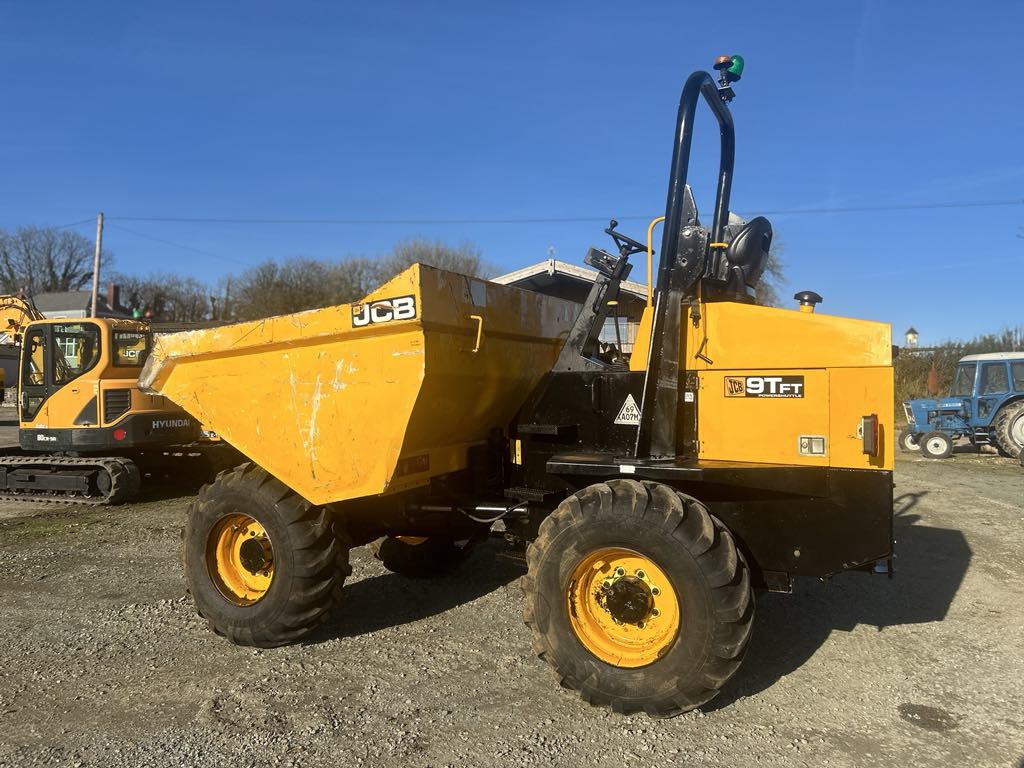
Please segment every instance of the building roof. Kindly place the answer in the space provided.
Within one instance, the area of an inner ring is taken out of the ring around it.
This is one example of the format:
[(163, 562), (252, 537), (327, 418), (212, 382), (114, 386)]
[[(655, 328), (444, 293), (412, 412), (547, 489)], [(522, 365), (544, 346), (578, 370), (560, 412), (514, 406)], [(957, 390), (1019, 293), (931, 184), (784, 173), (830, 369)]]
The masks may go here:
[(44, 314), (55, 311), (74, 310), (87, 310), (91, 299), (91, 291), (66, 291), (64, 292), (52, 292), (37, 294), (34, 298), (34, 302), (37, 308)]
[(910, 334), (918, 335), (918, 331), (912, 326), (905, 332), (905, 335), (912, 335)]
[[(36, 307), (44, 316), (51, 317), (72, 316), (88, 316), (91, 303), (91, 290), (81, 290), (79, 291), (51, 292), (37, 294), (33, 299)], [(130, 314), (120, 309), (111, 309), (108, 304), (104, 295), (100, 294), (98, 298), (98, 315), (104, 317), (130, 317)], [(68, 313), (82, 313), (72, 315)]]
[(968, 361), (1015, 360), (1024, 360), (1024, 351), (1018, 351), (1014, 352), (1005, 352), (987, 353), (967, 355), (961, 358), (961, 362)]
[[(577, 299), (570, 295), (564, 297), (581, 302), (585, 297), (585, 292), (600, 274), (595, 270), (556, 260), (552, 258), (491, 279), (492, 282), (545, 292), (560, 283), (570, 287), (574, 285), (583, 289), (583, 296)], [(647, 285), (628, 280), (620, 282), (620, 292), (646, 301)]]

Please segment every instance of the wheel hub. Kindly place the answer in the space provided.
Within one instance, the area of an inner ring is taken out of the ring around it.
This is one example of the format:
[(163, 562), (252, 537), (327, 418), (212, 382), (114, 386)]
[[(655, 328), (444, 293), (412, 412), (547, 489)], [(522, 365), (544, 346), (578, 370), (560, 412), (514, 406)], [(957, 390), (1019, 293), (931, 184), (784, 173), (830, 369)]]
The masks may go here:
[(649, 616), (654, 605), (654, 599), (650, 589), (643, 580), (635, 576), (624, 576), (614, 581), (611, 586), (601, 586), (602, 595), (598, 598), (599, 602), (603, 599), (604, 606), (618, 623), (637, 624)]
[(680, 631), (680, 601), (667, 575), (653, 560), (634, 551), (616, 547), (598, 548), (580, 560), (571, 575), (566, 590), (566, 605), (570, 625), (583, 647), (601, 661), (622, 668), (637, 668), (653, 663), (671, 649)]
[(251, 574), (257, 574), (267, 570), (272, 561), (272, 552), (267, 538), (263, 537), (258, 538), (250, 537), (242, 542), (239, 548), (239, 559), (242, 566)]
[(274, 573), (274, 560), (272, 543), (265, 529), (255, 518), (242, 513), (228, 514), (216, 523), (210, 533), (207, 546), (207, 568), (212, 582), (227, 601), (240, 606), (252, 605), (262, 599), (270, 588)]

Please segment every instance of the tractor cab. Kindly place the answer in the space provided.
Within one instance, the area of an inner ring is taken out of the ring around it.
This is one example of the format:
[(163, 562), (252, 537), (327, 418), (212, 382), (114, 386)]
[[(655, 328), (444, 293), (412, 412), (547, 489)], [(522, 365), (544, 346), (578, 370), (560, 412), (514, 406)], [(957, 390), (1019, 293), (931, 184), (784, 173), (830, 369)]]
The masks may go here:
[(953, 441), (965, 437), (977, 448), (983, 445), (993, 445), (1002, 455), (1020, 457), (1024, 444), (1024, 352), (1006, 352), (964, 356), (958, 364), (948, 397), (915, 399), (903, 403), (908, 425), (899, 438), (900, 447), (906, 451), (923, 450), (925, 455), (934, 458), (942, 458), (951, 454)]

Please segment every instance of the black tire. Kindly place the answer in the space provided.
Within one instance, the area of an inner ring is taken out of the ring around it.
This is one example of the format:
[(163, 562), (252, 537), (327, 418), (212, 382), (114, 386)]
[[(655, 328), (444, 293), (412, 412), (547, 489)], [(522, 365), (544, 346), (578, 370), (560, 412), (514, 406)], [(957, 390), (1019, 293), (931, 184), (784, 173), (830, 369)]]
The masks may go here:
[[(213, 630), (239, 645), (273, 647), (298, 641), (323, 622), (340, 601), (343, 581), (352, 572), (348, 560), (349, 545), (344, 533), (334, 526), (328, 511), (310, 504), (262, 469), (248, 463), (220, 474), (214, 483), (204, 486), (191, 506), (183, 536), (186, 579), (199, 615), (206, 619)], [(253, 603), (242, 605), (229, 599), (213, 579), (209, 562), (210, 540), (219, 523), (230, 516), (239, 514), (252, 518), (263, 527), (272, 545), (274, 574), (264, 595)]]
[(943, 459), (948, 457), (952, 454), (953, 446), (952, 438), (944, 433), (936, 431), (932, 431), (922, 436), (919, 440), (922, 455), (934, 459)]
[(905, 452), (920, 452), (920, 447), (918, 435), (909, 428), (905, 428), (900, 434), (898, 438), (898, 445), (901, 450)]
[(444, 537), (430, 537), (419, 543), (388, 536), (372, 548), (374, 555), (389, 571), (411, 578), (428, 578), (442, 576), (452, 573), (470, 556), (474, 541), (468, 540), (460, 543)]
[(996, 445), (1004, 455), (1015, 458), (1020, 456), (1024, 447), (1024, 401), (1017, 401), (1004, 406), (1000, 409), (992, 423), (992, 432)]
[[(641, 711), (657, 717), (671, 717), (709, 702), (738, 669), (750, 636), (754, 610), (749, 570), (729, 531), (699, 501), (662, 484), (621, 479), (589, 486), (566, 499), (541, 525), (538, 537), (529, 547), (527, 555), (529, 571), (522, 581), (526, 597), (525, 619), (532, 632), (536, 654), (553, 666), (563, 686), (578, 691), (586, 702), (626, 713)], [(603, 661), (586, 648), (571, 625), (567, 596), (573, 570), (589, 556), (610, 547), (621, 547), (641, 554), (664, 571), (677, 595), (686, 595), (678, 604), (681, 629), (655, 661), (639, 667), (620, 667)]]

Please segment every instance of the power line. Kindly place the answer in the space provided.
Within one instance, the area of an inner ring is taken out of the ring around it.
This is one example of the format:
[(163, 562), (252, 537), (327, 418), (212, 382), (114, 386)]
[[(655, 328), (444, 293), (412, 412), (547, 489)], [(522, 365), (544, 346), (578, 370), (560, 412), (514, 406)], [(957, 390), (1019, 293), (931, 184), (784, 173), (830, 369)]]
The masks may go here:
[[(609, 222), (609, 216), (568, 217), (504, 218), (465, 218), (435, 219), (416, 218), (402, 219), (310, 219), (288, 218), (200, 217), (149, 217), (117, 216), (112, 218), (117, 220), (153, 223), (195, 223), (228, 224), (291, 225), (423, 225), (427, 224), (450, 225), (464, 225), (479, 224), (486, 225), (509, 224), (569, 223)], [(615, 216), (616, 220), (648, 220), (648, 216)]]
[(111, 227), (135, 236), (177, 248), (208, 256), (248, 267), (253, 264), (246, 262), (216, 253), (184, 244), (138, 232), (120, 225), (110, 223), (110, 217), (107, 217), (107, 226)]
[[(609, 216), (521, 217), (497, 218), (315, 218), (259, 217), (196, 217), (174, 216), (112, 216), (107, 219), (145, 223), (184, 223), (262, 225), (338, 225), (347, 226), (378, 225), (496, 225), (579, 223), (603, 223), (609, 221)], [(978, 201), (958, 201), (927, 203), (915, 203), (817, 208), (802, 208), (754, 211), (761, 215), (805, 215), (838, 214), (908, 210), (958, 209), (986, 207), (1024, 206), (1024, 197), (1000, 200)], [(649, 221), (650, 215), (621, 215), (613, 217), (620, 221)]]
[(60, 230), (67, 229), (86, 224), (95, 224), (96, 218), (91, 216), (90, 218), (54, 227), (52, 229)]
[(867, 206), (825, 208), (812, 208), (766, 211), (759, 211), (760, 215), (830, 214), (839, 213), (851, 213), (908, 210), (949, 209), (966, 208), (1015, 206), (1024, 205), (1024, 198), (987, 201), (967, 201), (951, 202), (895, 204)]

